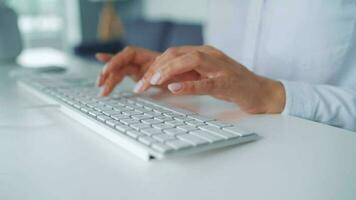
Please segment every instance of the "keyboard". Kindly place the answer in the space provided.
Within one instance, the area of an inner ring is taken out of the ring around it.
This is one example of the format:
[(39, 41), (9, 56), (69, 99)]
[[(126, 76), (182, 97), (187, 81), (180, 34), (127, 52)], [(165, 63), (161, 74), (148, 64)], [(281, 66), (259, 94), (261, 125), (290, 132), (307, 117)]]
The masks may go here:
[(54, 104), (58, 104), (61, 111), (77, 121), (93, 130), (97, 133), (126, 150), (147, 161), (153, 159), (161, 159), (181, 155), (185, 155), (252, 141), (257, 139), (259, 135), (243, 129), (234, 124), (227, 123), (203, 116), (187, 110), (177, 108), (164, 104), (141, 95), (137, 95), (130, 92), (114, 92), (108, 97), (98, 97), (99, 91), (92, 82), (81, 79), (69, 78), (40, 77), (17, 81), (19, 86), (48, 103)]

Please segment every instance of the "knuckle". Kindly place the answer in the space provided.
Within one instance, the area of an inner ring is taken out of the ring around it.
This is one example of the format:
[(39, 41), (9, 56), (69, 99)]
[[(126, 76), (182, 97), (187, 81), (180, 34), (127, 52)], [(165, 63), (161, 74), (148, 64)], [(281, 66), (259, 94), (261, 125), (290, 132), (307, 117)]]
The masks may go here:
[(123, 50), (123, 52), (130, 52), (134, 51), (134, 47), (132, 46), (126, 46)]
[(142, 78), (142, 80), (147, 81), (145, 82), (149, 82), (151, 77), (152, 77), (152, 76), (154, 72), (153, 70), (150, 70), (146, 72)]
[(162, 54), (160, 55), (155, 57), (153, 61), (153, 63), (155, 63), (162, 59)]
[(192, 62), (196, 65), (198, 65), (202, 62), (203, 58), (203, 53), (199, 51), (194, 51), (190, 54)]
[(184, 87), (184, 91), (187, 93), (194, 93), (196, 91), (196, 87), (195, 84), (189, 83), (191, 84), (185, 84)]
[(209, 78), (206, 82), (205, 86), (207, 90), (211, 90), (215, 88), (216, 86), (216, 82), (214, 80), (210, 79)]
[(161, 69), (161, 75), (164, 76), (168, 76), (172, 74), (174, 72), (173, 67), (174, 66), (168, 66), (166, 67)]
[(226, 56), (225, 55), (222, 51), (218, 50), (217, 50), (214, 52), (217, 57), (221, 58), (225, 58)]
[(177, 48), (171, 47), (167, 49), (165, 53), (169, 56), (170, 56), (174, 57), (178, 55), (178, 51)]
[(216, 50), (216, 48), (210, 45), (203, 45), (203, 48), (207, 50), (214, 51)]
[(205, 49), (210, 52), (214, 55), (220, 58), (225, 57), (225, 54), (223, 52), (216, 48), (210, 45), (204, 45), (204, 49)]

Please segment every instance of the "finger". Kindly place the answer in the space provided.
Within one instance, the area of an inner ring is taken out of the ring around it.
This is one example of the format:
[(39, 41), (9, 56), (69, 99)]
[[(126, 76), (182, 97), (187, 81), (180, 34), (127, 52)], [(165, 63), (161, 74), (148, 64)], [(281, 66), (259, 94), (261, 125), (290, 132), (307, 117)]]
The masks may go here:
[[(184, 46), (169, 48), (161, 55), (155, 59), (154, 63), (150, 66), (149, 70), (146, 73), (144, 77), (146, 79), (145, 82), (144, 88), (148, 88), (149, 86), (150, 80), (151, 78), (154, 74), (160, 68), (166, 64), (170, 61), (185, 54), (190, 53), (194, 54), (194, 52), (200, 52), (218, 57), (226, 56), (222, 53), (222, 52), (211, 46), (204, 45), (202, 46)], [(158, 79), (159, 78), (159, 74), (157, 74), (154, 80)]]
[(226, 57), (226, 55), (221, 51), (212, 46), (208, 45), (197, 46), (187, 45), (186, 46), (182, 46), (169, 48), (164, 52), (178, 56), (183, 54), (195, 51), (198, 51), (203, 52), (212, 56), (219, 58)]
[(102, 74), (102, 79), (104, 83), (107, 78), (108, 78), (109, 74), (114, 72), (114, 71), (124, 67), (130, 64), (139, 65), (139, 66), (144, 64), (152, 60), (159, 55), (159, 53), (141, 48), (133, 47), (126, 47), (124, 50), (117, 54), (111, 59), (106, 68), (103, 69)]
[(152, 63), (152, 64), (147, 72), (147, 74), (148, 76), (153, 75), (154, 72), (158, 70), (157, 69), (173, 59), (188, 53), (196, 51), (208, 52), (210, 51), (208, 47), (209, 46), (182, 46), (178, 47), (175, 47), (169, 48), (163, 53), (155, 59), (154, 63)]
[(125, 68), (126, 73), (124, 74), (126, 75), (130, 77), (130, 78), (136, 82), (141, 79), (142, 75), (140, 69), (140, 67), (135, 65), (132, 65), (132, 66)]
[(164, 64), (173, 59), (182, 55), (183, 54), (187, 53), (189, 49), (191, 51), (195, 49), (196, 47), (191, 46), (187, 46), (185, 47), (181, 47), (169, 48), (159, 56), (155, 60), (150, 67), (150, 70), (155, 71), (156, 68), (163, 65)]
[(124, 49), (124, 50), (117, 54), (113, 57), (111, 59), (103, 69), (101, 73), (101, 77), (99, 83), (102, 83), (106, 81), (106, 80), (114, 70), (117, 70), (121, 68), (122, 66), (127, 65), (132, 61), (135, 55), (135, 49), (133, 48), (128, 47)]
[(110, 61), (113, 56), (113, 55), (106, 53), (97, 53), (95, 56), (97, 60), (98, 60), (105, 63)]
[(141, 80), (140, 85), (142, 88), (138, 89), (137, 91), (141, 92), (146, 90), (152, 85), (159, 85), (168, 80), (168, 76), (163, 79), (162, 78), (161, 70), (159, 69), (166, 68), (175, 68), (176, 73), (174, 74), (172, 73), (170, 78), (172, 78), (172, 76), (182, 74), (189, 71), (193, 70), (196, 66), (196, 62), (195, 62), (190, 54), (185, 54), (183, 55), (173, 59), (162, 66), (151, 68), (146, 72)]
[(190, 72), (186, 72), (182, 74), (177, 75), (168, 80), (169, 81), (164, 82), (164, 84), (175, 82), (191, 81), (200, 80), (201, 78), (200, 74), (199, 74), (195, 71), (188, 71)]
[(193, 70), (200, 74), (205, 76), (209, 76), (209, 74), (217, 74), (219, 67), (220, 63), (216, 59), (209, 55), (198, 51), (186, 54), (173, 60), (168, 62), (164, 65), (158, 68), (156, 72), (150, 77), (146, 77), (147, 80), (150, 80), (150, 84), (154, 85), (158, 85), (163, 83), (175, 76), (188, 72)]
[(172, 83), (168, 85), (168, 89), (174, 94), (185, 95), (189, 94), (194, 95), (214, 95), (216, 91), (220, 89), (218, 82), (218, 79), (213, 78), (213, 79), (207, 78), (209, 79), (204, 79), (196, 81), (192, 81), (180, 82)]
[(106, 95), (110, 94), (115, 87), (117, 85), (121, 82), (126, 75), (130, 75), (132, 76), (136, 75), (137, 76), (139, 69), (138, 71), (138, 66), (133, 65), (129, 65), (126, 67), (116, 71), (109, 76), (102, 85), (102, 89), (101, 93), (106, 96)]
[[(98, 53), (94, 56), (96, 56), (96, 59), (102, 62), (106, 63), (110, 61), (112, 59), (113, 55), (106, 53)], [(106, 67), (107, 69), (107, 65), (105, 65), (104, 68), (100, 73), (97, 79), (96, 84), (99, 87), (101, 87), (103, 83), (103, 79), (102, 72), (103, 71), (104, 71)]]
[[(149, 84), (150, 80), (150, 79), (155, 72), (159, 67), (163, 65), (167, 62), (177, 57), (178, 56), (175, 52), (174, 48), (169, 48), (169, 49), (155, 59), (153, 63), (149, 66), (147, 71), (144, 73), (143, 78), (145, 83)], [(144, 84), (144, 86), (146, 89), (149, 85)]]
[(97, 86), (99, 87), (103, 86), (104, 82), (105, 83), (107, 76), (104, 77), (103, 74), (103, 72), (107, 70), (108, 65), (106, 64), (105, 64), (98, 77), (96, 83)]
[(118, 83), (122, 81), (124, 77), (124, 73), (122, 71), (121, 74), (111, 75), (109, 77), (106, 82), (102, 87), (101, 89), (100, 96), (108, 96), (113, 90)]

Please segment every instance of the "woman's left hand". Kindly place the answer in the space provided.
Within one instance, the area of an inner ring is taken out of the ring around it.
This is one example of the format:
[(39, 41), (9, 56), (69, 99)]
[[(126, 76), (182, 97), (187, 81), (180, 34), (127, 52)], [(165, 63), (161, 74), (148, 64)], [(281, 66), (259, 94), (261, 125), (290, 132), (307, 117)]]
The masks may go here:
[[(239, 63), (230, 58), (220, 51), (210, 46), (199, 46), (197, 47), (184, 47), (170, 48), (155, 60), (141, 79), (142, 83), (142, 87), (137, 90), (137, 92), (142, 92), (154, 85), (163, 85), (168, 83), (168, 89), (174, 94), (181, 95), (185, 94), (196, 95), (210, 95), (214, 97), (235, 103), (243, 110), (250, 113), (279, 113), (283, 111), (285, 103), (285, 92), (283, 86), (280, 82), (256, 75), (245, 67)], [(177, 80), (178, 76), (196, 74), (194, 80), (184, 80), (171, 83)]]

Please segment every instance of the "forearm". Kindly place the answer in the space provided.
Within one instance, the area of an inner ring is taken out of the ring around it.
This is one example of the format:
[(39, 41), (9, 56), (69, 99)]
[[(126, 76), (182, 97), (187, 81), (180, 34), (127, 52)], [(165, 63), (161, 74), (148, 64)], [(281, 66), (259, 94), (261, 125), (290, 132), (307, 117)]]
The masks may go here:
[(281, 81), (285, 89), (286, 95), (286, 104), (283, 113), (319, 122), (356, 131), (356, 93), (354, 90), (327, 85), (315, 85), (299, 82)]

